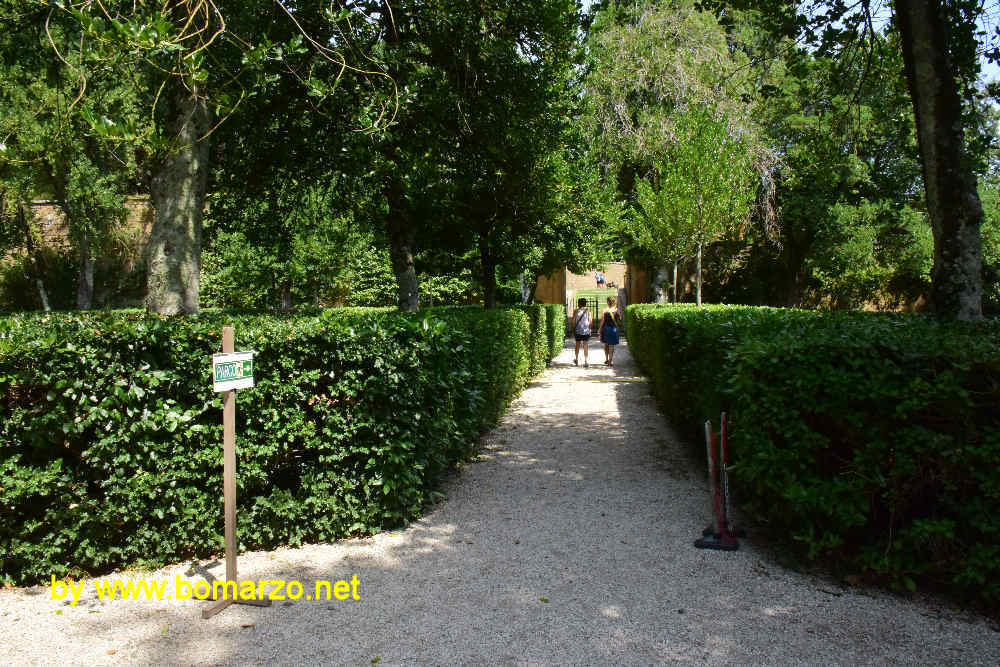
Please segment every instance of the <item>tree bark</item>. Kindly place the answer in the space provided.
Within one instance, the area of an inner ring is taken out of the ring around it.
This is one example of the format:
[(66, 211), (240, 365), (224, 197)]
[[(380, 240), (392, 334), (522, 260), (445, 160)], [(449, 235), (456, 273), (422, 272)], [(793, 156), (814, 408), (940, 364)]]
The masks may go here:
[[(398, 289), (397, 307), (404, 312), (416, 312), (419, 308), (419, 283), (415, 269), (414, 256), (416, 233), (404, 184), (394, 172), (383, 185), (388, 207), (388, 217), (386, 227), (390, 245), (390, 258)], [(407, 32), (410, 22), (401, 3), (388, 1), (384, 5), (388, 11), (380, 11), (384, 39), (392, 55), (388, 60), (388, 72), (391, 78), (401, 89), (406, 87), (412, 74), (412, 63), (406, 56), (404, 46), (408, 38)], [(385, 158), (392, 163), (397, 171), (402, 168), (395, 141), (391, 141), (381, 149)], [(397, 129), (399, 136), (406, 136), (408, 129), (401, 124)]]
[(699, 309), (702, 305), (702, 244), (699, 240), (697, 250), (696, 288), (697, 300), (697, 306)]
[[(76, 303), (77, 310), (88, 310), (92, 308), (93, 292), (93, 278), (94, 266), (90, 246), (91, 236), (84, 230), (77, 239), (78, 247), (78, 265)], [(57, 199), (65, 217), (68, 229), (73, 230), (77, 221), (71, 213), (64, 187), (58, 194)]]
[(485, 241), (480, 241), (480, 254), (484, 295), (484, 306), (488, 309), (495, 308), (497, 301), (496, 261), (491, 250)]
[(291, 286), (289, 282), (284, 282), (281, 287), (281, 310), (284, 312), (290, 312), (293, 306), (291, 290)]
[(147, 249), (147, 309), (153, 312), (164, 315), (198, 312), (199, 302), (202, 223), (207, 175), (209, 167), (209, 142), (205, 136), (211, 126), (211, 114), (197, 87), (187, 90), (176, 78), (167, 85), (173, 87), (172, 112), (174, 117), (172, 131), (177, 146), (158, 167), (152, 178), (150, 191), (155, 217)]
[(46, 289), (43, 280), (41, 267), (37, 257), (28, 216), (25, 211), (24, 206), (18, 205), (16, 215), (19, 224), (24, 235), (31, 275), (35, 283), (43, 311), (48, 313), (51, 310)]
[(650, 277), (650, 295), (653, 301), (658, 304), (670, 303), (670, 297), (669, 290), (663, 287), (669, 277), (669, 272), (666, 266), (657, 264), (653, 270)]
[(77, 310), (88, 310), (92, 308), (94, 287), (94, 264), (90, 248), (90, 234), (83, 234), (79, 242), (79, 266), (76, 301)]
[(955, 30), (949, 24), (939, 0), (896, 0), (896, 11), (906, 75), (914, 110), (922, 163), (927, 206), (934, 237), (934, 264), (932, 272), (932, 304), (939, 316), (961, 320), (982, 320), (982, 262), (980, 233), (983, 211), (978, 195), (976, 179), (966, 155), (961, 100), (956, 69), (949, 55), (954, 43)]
[(398, 288), (398, 300), (397, 304), (400, 311), (407, 312), (416, 312), (419, 308), (419, 287), (414, 264), (413, 247), (415, 236), (411, 225), (402, 229), (395, 225), (390, 225), (390, 257)]
[(416, 312), (419, 308), (419, 285), (416, 273), (413, 254), (415, 239), (415, 231), (402, 183), (394, 177), (389, 182), (386, 191), (388, 207), (388, 227), (390, 246), (390, 257), (398, 288), (398, 299), (397, 304), (400, 311), (407, 312)]
[(678, 261), (675, 259), (673, 263), (673, 302), (675, 305), (678, 301)]

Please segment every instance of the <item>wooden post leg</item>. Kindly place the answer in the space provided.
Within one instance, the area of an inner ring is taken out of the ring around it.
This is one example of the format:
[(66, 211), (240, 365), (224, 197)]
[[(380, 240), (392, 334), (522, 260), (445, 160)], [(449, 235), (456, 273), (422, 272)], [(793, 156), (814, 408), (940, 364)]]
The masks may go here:
[(202, 610), (202, 615), (203, 619), (207, 619), (213, 616), (234, 603), (234, 601), (230, 599), (223, 599), (221, 600), (217, 600), (215, 604), (208, 608)]
[[(223, 393), (224, 461), (224, 506), (225, 540), (226, 580), (238, 584), (237, 559), (236, 489), (235, 474), (236, 464), (235, 443), (236, 395), (235, 389)], [(258, 606), (270, 606), (270, 599), (258, 600), (252, 599), (240, 600), (235, 595), (231, 598), (216, 599), (216, 604), (202, 611), (202, 616), (206, 619), (218, 613), (232, 604), (236, 603)], [(232, 327), (223, 327), (222, 348), (223, 353), (230, 353), (234, 351), (234, 331)]]
[(237, 546), (236, 523), (235, 440), (235, 390), (231, 390), (225, 393), (223, 401), (224, 423), (224, 506), (226, 577), (227, 581), (237, 581)]

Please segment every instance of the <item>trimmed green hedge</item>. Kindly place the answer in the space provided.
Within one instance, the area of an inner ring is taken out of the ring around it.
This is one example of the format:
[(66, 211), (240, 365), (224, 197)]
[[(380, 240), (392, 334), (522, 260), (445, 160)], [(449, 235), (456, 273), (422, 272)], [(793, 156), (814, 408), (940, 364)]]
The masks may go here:
[(516, 310), (452, 309), (405, 315), (374, 309), (339, 309), (311, 318), (210, 312), (194, 317), (162, 319), (135, 312), (17, 316), (0, 321), (0, 581), (28, 584), (67, 574), (99, 573), (130, 564), (154, 565), (222, 551), (221, 400), (211, 389), (209, 355), (219, 350), (222, 325), (235, 325), (237, 350), (255, 349), (255, 387), (238, 391), (237, 435), (240, 548), (256, 549), (370, 533), (416, 518), (443, 471), (470, 454), (478, 434), (494, 423), (530, 378), (530, 342), (547, 333), (531, 330), (528, 314)]
[(566, 321), (566, 310), (564, 305), (560, 304), (544, 304), (547, 314), (546, 319), (547, 335), (549, 347), (548, 360), (550, 361), (562, 351), (564, 344)]
[(730, 413), (732, 451), (736, 460), (731, 479), (734, 497), (805, 555), (888, 581), (897, 588), (913, 590), (918, 583), (958, 592), (991, 604), (1000, 599), (1000, 452), (1000, 321), (945, 323), (917, 315), (819, 312), (746, 307), (630, 306), (627, 313), (631, 352), (653, 380), (655, 390), (674, 422), (694, 439), (705, 419), (717, 424), (720, 410)]
[(523, 312), (528, 316), (530, 324), (530, 335), (525, 344), (529, 352), (529, 369), (532, 375), (536, 374), (544, 370), (550, 358), (549, 355), (550, 345), (548, 337), (547, 318), (547, 311), (544, 305), (517, 305), (510, 308)]
[(513, 307), (527, 312), (530, 319), (532, 340), (530, 345), (531, 355), (531, 369), (533, 373), (541, 372), (552, 359), (562, 351), (564, 341), (565, 315), (565, 306), (558, 304), (533, 304)]

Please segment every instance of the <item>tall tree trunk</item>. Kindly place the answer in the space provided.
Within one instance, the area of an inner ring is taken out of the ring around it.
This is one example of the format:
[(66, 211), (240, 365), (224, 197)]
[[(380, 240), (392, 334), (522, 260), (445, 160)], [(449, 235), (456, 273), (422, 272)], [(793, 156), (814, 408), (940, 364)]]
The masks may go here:
[(699, 240), (697, 250), (696, 288), (697, 300), (697, 306), (699, 309), (702, 305), (702, 244)]
[(484, 306), (488, 309), (495, 308), (497, 303), (496, 261), (490, 248), (487, 241), (484, 239), (480, 241), (480, 254), (482, 275), (484, 294)]
[[(414, 256), (416, 233), (404, 184), (395, 172), (383, 186), (388, 206), (387, 230), (389, 239), (391, 265), (396, 278), (398, 292), (397, 307), (404, 312), (416, 312), (419, 308), (419, 283), (415, 269)], [(408, 40), (407, 31), (410, 22), (401, 2), (387, 0), (384, 5), (388, 11), (380, 12), (386, 43), (393, 56), (389, 58), (388, 72), (394, 84), (402, 89), (406, 87), (413, 72), (410, 61), (399, 52)], [(396, 166), (397, 174), (400, 167), (397, 142), (393, 141), (382, 146), (382, 154)], [(411, 129), (400, 125), (397, 129), (400, 136), (406, 136)]]
[(90, 238), (89, 234), (84, 233), (79, 240), (79, 267), (77, 289), (76, 304), (77, 310), (88, 310), (92, 307), (94, 287), (94, 264), (90, 248)]
[(983, 212), (977, 191), (976, 179), (966, 158), (962, 117), (962, 106), (954, 64), (949, 56), (959, 27), (950, 25), (939, 0), (896, 0), (896, 12), (907, 79), (915, 116), (922, 163), (927, 204), (935, 245), (932, 284), (933, 307), (940, 316), (962, 320), (982, 319), (982, 262), (980, 232)]
[(281, 285), (281, 310), (284, 312), (288, 312), (292, 310), (293, 305), (292, 300), (291, 287), (290, 283), (286, 281)]
[[(76, 305), (77, 310), (90, 310), (92, 306), (93, 294), (93, 278), (94, 268), (90, 246), (91, 235), (83, 230), (77, 240), (78, 246), (78, 262)], [(67, 228), (72, 232), (76, 228), (78, 220), (71, 214), (66, 193), (64, 188), (58, 188), (57, 199), (65, 217)]]
[(653, 301), (658, 304), (665, 304), (670, 302), (670, 294), (668, 289), (663, 287), (669, 278), (669, 272), (666, 266), (658, 264), (651, 274), (650, 283), (650, 290)]
[(406, 198), (403, 184), (396, 177), (391, 177), (385, 189), (388, 206), (388, 232), (390, 244), (390, 259), (397, 282), (398, 290), (397, 306), (401, 312), (416, 312), (419, 308), (419, 284), (415, 269), (414, 257), (415, 231), (408, 202)]
[(31, 228), (25, 209), (24, 205), (18, 205), (16, 213), (16, 217), (25, 239), (25, 244), (28, 256), (28, 264), (30, 268), (31, 276), (35, 283), (41, 305), (44, 312), (49, 312), (51, 310), (46, 289), (44, 285), (40, 263), (38, 260)]
[(155, 217), (147, 248), (147, 308), (152, 312), (167, 315), (198, 312), (199, 305), (200, 271), (202, 225), (206, 182), (209, 165), (209, 142), (205, 136), (211, 126), (211, 114), (197, 87), (189, 91), (175, 78), (167, 85), (174, 88), (171, 103), (174, 117), (172, 131), (176, 147), (161, 163), (152, 178), (150, 191)]
[(678, 301), (678, 261), (675, 259), (673, 263), (673, 302), (675, 305)]

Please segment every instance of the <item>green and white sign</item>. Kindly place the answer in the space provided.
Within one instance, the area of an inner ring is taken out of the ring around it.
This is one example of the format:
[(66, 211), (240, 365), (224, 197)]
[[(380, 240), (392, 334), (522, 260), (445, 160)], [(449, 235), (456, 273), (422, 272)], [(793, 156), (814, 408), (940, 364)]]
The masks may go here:
[(253, 373), (253, 351), (216, 354), (212, 357), (212, 371), (214, 391), (219, 392), (247, 388), (254, 386)]

